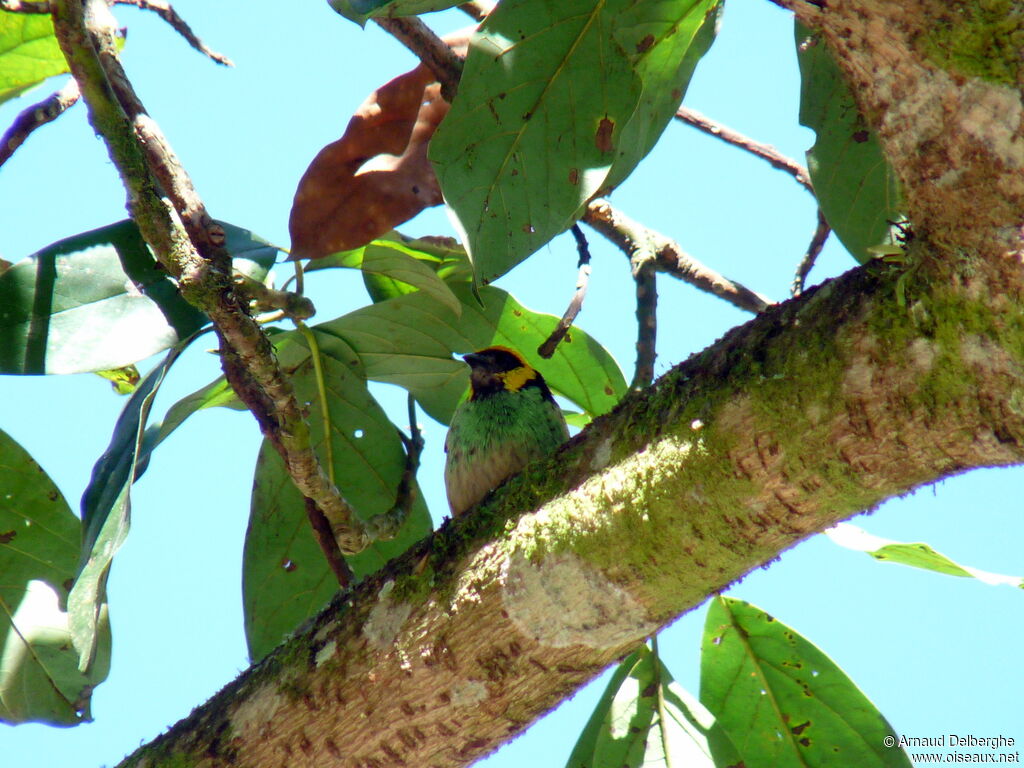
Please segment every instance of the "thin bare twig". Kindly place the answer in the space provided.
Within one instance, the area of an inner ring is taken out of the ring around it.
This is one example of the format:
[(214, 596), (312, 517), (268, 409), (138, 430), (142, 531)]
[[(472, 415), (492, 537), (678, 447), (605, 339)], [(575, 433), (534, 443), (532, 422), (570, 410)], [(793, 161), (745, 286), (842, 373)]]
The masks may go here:
[(415, 399), (410, 393), (407, 399), (410, 436), (406, 436), (400, 429), (396, 432), (406, 448), (406, 464), (397, 489), (395, 502), (388, 511), (374, 516), (366, 524), (373, 540), (389, 540), (394, 538), (407, 520), (416, 497), (415, 479), (420, 465), (420, 460), (425, 443), (417, 423)]
[(51, 13), (51, 3), (47, 0), (0, 0), (0, 10), (14, 13), (35, 14), (47, 14)]
[(578, 273), (575, 291), (568, 307), (557, 325), (550, 335), (538, 348), (537, 352), (542, 358), (547, 359), (551, 358), (557, 346), (565, 336), (581, 309), (585, 298), (591, 272), (589, 245), (584, 234), (577, 224), (570, 227), (576, 243), (579, 256), (578, 265)]
[(461, 4), (457, 7), (479, 23), (483, 21), (493, 10), (496, 4), (482, 0), (473, 0)]
[(222, 364), (228, 382), (257, 419), (264, 434), (282, 457), (287, 471), (304, 497), (312, 499), (329, 521), (334, 538), (343, 552), (358, 553), (369, 543), (366, 532), (349, 505), (328, 480), (311, 447), (310, 433), (290, 384), (277, 364), (270, 342), (257, 326), (231, 284), (231, 257), (225, 248), (225, 232), (211, 218), (155, 122), (147, 115), (122, 68), (115, 43), (116, 23), (104, 0), (55, 0), (53, 17), (56, 36), (89, 109), (91, 123), (104, 140), (124, 182), (133, 219), (163, 265), (178, 282), (181, 293), (191, 303), (206, 312), (217, 330)]
[(225, 66), (234, 66), (233, 62), (226, 56), (210, 49), (196, 35), (169, 3), (164, 0), (107, 0), (114, 4), (131, 5), (143, 10), (153, 11), (158, 15), (174, 29), (194, 48), (216, 62)]
[(304, 503), (308, 519), (321, 549), (336, 579), (340, 589), (344, 589), (351, 583), (353, 572), (344, 557), (333, 534), (330, 522), (312, 499), (304, 496)]
[(408, 17), (381, 17), (373, 19), (376, 23), (402, 43), (432, 70), (441, 85), (442, 96), (451, 103), (457, 91), (463, 68), (463, 59), (454, 52), (450, 46), (439, 37), (424, 23), (416, 16)]
[(758, 142), (734, 130), (716, 122), (696, 111), (685, 107), (680, 107), (674, 116), (679, 120), (721, 140), (745, 150), (765, 160), (775, 168), (785, 171), (794, 177), (797, 182), (813, 193), (813, 189), (807, 169), (792, 159), (785, 156), (772, 146)]
[(679, 245), (666, 236), (645, 227), (614, 208), (607, 200), (599, 199), (590, 203), (583, 217), (585, 222), (629, 255), (642, 243), (650, 243), (649, 247), (656, 257), (656, 268), (711, 294), (715, 295), (748, 312), (759, 313), (774, 303), (738, 283), (724, 277), (687, 254)]
[(0, 167), (6, 162), (28, 137), (33, 131), (45, 124), (54, 120), (77, 101), (80, 95), (76, 81), (72, 78), (62, 88), (43, 100), (25, 109), (19, 114), (0, 140)]
[(830, 233), (831, 229), (819, 207), (817, 214), (817, 225), (806, 252), (797, 268), (791, 288), (791, 294), (794, 298), (803, 292), (807, 276), (813, 267)]
[(647, 247), (639, 247), (634, 250), (630, 257), (632, 272), (636, 284), (637, 352), (634, 377), (631, 384), (632, 389), (637, 390), (649, 386), (654, 378), (654, 364), (656, 357), (656, 341), (657, 329), (656, 310), (657, 306), (656, 269), (657, 256)]

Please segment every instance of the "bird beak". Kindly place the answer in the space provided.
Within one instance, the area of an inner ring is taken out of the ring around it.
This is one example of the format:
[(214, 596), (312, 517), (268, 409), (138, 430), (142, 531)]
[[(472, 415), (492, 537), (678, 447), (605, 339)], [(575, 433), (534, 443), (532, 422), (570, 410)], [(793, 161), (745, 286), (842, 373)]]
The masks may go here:
[(476, 353), (470, 353), (462, 356), (463, 361), (468, 365), (472, 367), (478, 365), (480, 365), (483, 361), (482, 357)]

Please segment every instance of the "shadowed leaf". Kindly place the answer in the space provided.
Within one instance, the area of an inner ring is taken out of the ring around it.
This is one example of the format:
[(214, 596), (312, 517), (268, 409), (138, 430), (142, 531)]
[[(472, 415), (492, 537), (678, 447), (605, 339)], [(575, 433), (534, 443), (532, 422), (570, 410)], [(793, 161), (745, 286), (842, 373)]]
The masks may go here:
[(807, 153), (808, 169), (818, 203), (829, 224), (845, 247), (858, 262), (865, 263), (876, 255), (868, 249), (879, 244), (892, 242), (891, 223), (900, 220), (900, 191), (895, 174), (885, 158), (877, 137), (860, 113), (849, 88), (825, 44), (805, 27), (796, 23), (797, 53), (801, 75), (800, 123), (816, 131), (815, 143)]
[(66, 610), (69, 587), (74, 578), (80, 550), (81, 524), (49, 477), (19, 444), (0, 430), (0, 566), (0, 721), (14, 724), (33, 721), (57, 725), (75, 725), (90, 720), (91, 690), (105, 678), (109, 669), (110, 639), (105, 604), (100, 610), (98, 625), (98, 649), (93, 666), (86, 674), (79, 671), (79, 657), (72, 645)]

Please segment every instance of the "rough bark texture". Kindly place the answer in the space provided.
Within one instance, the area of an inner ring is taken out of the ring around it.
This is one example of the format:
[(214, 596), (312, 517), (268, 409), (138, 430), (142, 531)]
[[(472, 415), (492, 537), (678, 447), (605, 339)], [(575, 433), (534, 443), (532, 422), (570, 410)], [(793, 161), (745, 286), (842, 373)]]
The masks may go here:
[(797, 13), (832, 45), (903, 182), (916, 235), (904, 267), (863, 267), (762, 314), (600, 419), (545, 465), (531, 466), (478, 511), (449, 525), (382, 573), (340, 597), (295, 637), (129, 761), (132, 765), (464, 766), (523, 729), (650, 632), (812, 533), (912, 488), (970, 468), (1024, 462), (1024, 269), (1020, 226), (1024, 207), (1024, 127), (1020, 85), (953, 70), (930, 59), (936, 28), (960, 23), (936, 2), (830, 1), (826, 10), (793, 0)]

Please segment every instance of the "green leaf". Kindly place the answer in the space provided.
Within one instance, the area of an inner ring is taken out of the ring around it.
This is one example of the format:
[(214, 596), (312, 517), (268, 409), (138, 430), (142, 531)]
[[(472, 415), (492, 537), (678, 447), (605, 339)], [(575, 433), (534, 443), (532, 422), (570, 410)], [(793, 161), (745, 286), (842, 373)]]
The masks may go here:
[(573, 327), (550, 360), (543, 360), (535, 351), (557, 325), (558, 318), (526, 309), (505, 291), (491, 286), (481, 289), (479, 303), (467, 284), (450, 285), (463, 306), (458, 316), (420, 291), (362, 308), (316, 328), (345, 340), (359, 356), (369, 379), (398, 385), (410, 391), (432, 417), (446, 424), (468, 386), (468, 367), (451, 358), (452, 353), (465, 353), (496, 344), (514, 348), (542, 373), (552, 389), (569, 399), (593, 417), (609, 411), (626, 391), (626, 383), (616, 362), (591, 336)]
[(887, 767), (910, 768), (910, 762), (902, 749), (885, 747), (884, 739), (896, 732), (876, 708), (832, 660), (806, 639), (762, 610), (740, 600), (718, 597), (710, 602), (702, 644), (700, 701), (716, 716), (738, 750), (747, 768), (773, 768), (830, 766)]
[(723, 4), (722, 0), (655, 0), (634, 4), (616, 18), (615, 39), (630, 57), (643, 88), (638, 108), (623, 130), (619, 154), (605, 183), (609, 187), (617, 186), (629, 175), (643, 157), (650, 152), (679, 107), (697, 64), (713, 43), (717, 32), (717, 25)]
[[(243, 564), (243, 595), (246, 633), (251, 659), (261, 659), (301, 622), (318, 611), (339, 588), (312, 533), (301, 495), (295, 488), (277, 453), (265, 442), (257, 462)], [(333, 463), (337, 488), (363, 520), (387, 511), (393, 504), (405, 464), (405, 452), (395, 427), (368, 391), (358, 356), (341, 340), (313, 328), (319, 349), (330, 420), (330, 446), (333, 462), (327, 462), (327, 447), (315, 369), (305, 339), (297, 333), (278, 338), (278, 355), (283, 367), (292, 372), (292, 382), (299, 402), (307, 403), (313, 445), (325, 467)], [(369, 548), (347, 560), (357, 578), (375, 571), (431, 531), (431, 520), (418, 490), (409, 516), (394, 540), (373, 542)]]
[(865, 263), (874, 256), (868, 249), (879, 244), (893, 242), (892, 222), (900, 220), (901, 197), (897, 177), (885, 158), (876, 135), (859, 112), (851, 91), (824, 42), (797, 22), (796, 27), (797, 54), (801, 75), (800, 123), (816, 131), (816, 142), (807, 153), (809, 173), (819, 205), (828, 222), (842, 243), (858, 262)]
[(693, 768), (712, 768), (716, 765), (739, 765), (736, 753), (724, 732), (702, 705), (675, 683), (667, 669), (649, 648), (642, 646), (619, 665), (584, 729), (567, 763), (567, 768), (633, 768), (641, 766), (684, 765)]
[[(207, 317), (182, 299), (172, 279), (159, 268), (133, 222), (127, 220), (57, 242), (0, 273), (0, 373), (37, 374), (65, 374), (121, 368), (166, 349), (207, 323)], [(224, 223), (228, 249), (235, 258), (235, 269), (262, 282), (275, 259), (278, 250), (243, 229)]]
[(637, 110), (642, 86), (628, 55), (614, 39), (619, 17), (633, 5), (625, 0), (566, 0), (556, 3), (537, 3), (532, 0), (503, 0), (481, 25), (471, 42), (459, 90), (451, 109), (432, 140), (429, 149), (446, 201), (459, 223), (479, 281), (485, 284), (500, 276), (573, 223), (586, 201), (605, 185), (610, 168), (623, 151), (623, 129)]
[(381, 291), (388, 297), (422, 290), (444, 306), (458, 314), (461, 310), (461, 304), (435, 269), (423, 262), (432, 258), (425, 251), (407, 245), (395, 232), (389, 237), (376, 239), (364, 247), (331, 255), (321, 259), (312, 260), (306, 268), (307, 272), (325, 268), (337, 267), (361, 269), (365, 276), (374, 276), (379, 279), (374, 284), (388, 286)]
[(968, 566), (959, 564), (935, 550), (927, 544), (919, 542), (900, 542), (875, 536), (860, 528), (847, 523), (841, 523), (824, 532), (835, 543), (846, 548), (863, 552), (880, 561), (891, 562), (953, 576), (975, 578), (990, 585), (1003, 584), (1024, 589), (1024, 578), (987, 572)]
[(380, 16), (403, 16), (414, 15), (446, 9), (459, 4), (458, 0), (329, 0), (331, 7), (342, 16), (363, 26), (367, 20)]
[(106, 582), (113, 557), (126, 539), (130, 525), (130, 488), (137, 475), (137, 468), (146, 421), (154, 398), (169, 368), (193, 338), (189, 338), (175, 346), (161, 362), (145, 376), (127, 402), (115, 425), (110, 444), (94, 466), (90, 482), (82, 497), (82, 519), (84, 530), (79, 571), (67, 601), (73, 645), (80, 655), (79, 669), (85, 671), (92, 665), (102, 624)]
[(65, 606), (78, 561), (81, 525), (57, 487), (28, 453), (4, 432), (0, 431), (0, 574), (0, 612), (0, 721), (14, 724), (35, 721), (56, 725), (73, 725), (90, 720), (90, 691), (108, 675), (110, 652), (109, 629), (104, 605), (99, 616), (99, 651), (93, 667), (85, 674), (79, 671), (79, 657), (72, 645)]
[(15, 97), (51, 76), (68, 72), (68, 68), (55, 36), (51, 17), (47, 14), (28, 14), (0, 11), (0, 104)]

